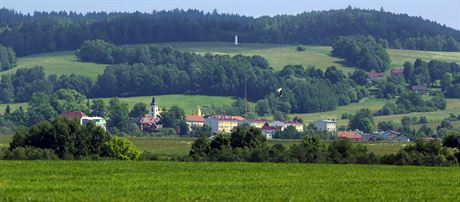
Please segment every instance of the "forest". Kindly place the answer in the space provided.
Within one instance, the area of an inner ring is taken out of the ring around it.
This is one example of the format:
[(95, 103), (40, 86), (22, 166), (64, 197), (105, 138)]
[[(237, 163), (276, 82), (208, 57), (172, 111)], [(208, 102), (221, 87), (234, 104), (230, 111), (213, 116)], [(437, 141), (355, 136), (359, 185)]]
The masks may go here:
[(348, 7), (344, 9), (306, 12), (295, 15), (262, 16), (257, 18), (232, 14), (219, 13), (216, 11), (209, 13), (197, 10), (187, 10), (153, 11), (149, 13), (92, 12), (84, 14), (73, 12), (36, 12), (32, 14), (23, 14), (11, 9), (4, 8), (0, 9), (0, 43), (7, 47), (13, 48), (18, 56), (55, 51), (68, 50), (73, 50), (79, 47), (83, 41), (93, 39), (101, 39), (118, 45), (123, 44), (194, 41), (232, 41), (234, 35), (238, 35), (241, 42), (331, 45), (341, 36), (356, 35), (371, 35), (385, 48), (449, 51), (459, 51), (460, 31), (445, 26), (435, 22), (416, 17), (412, 17), (405, 14), (395, 14), (381, 10), (367, 10)]

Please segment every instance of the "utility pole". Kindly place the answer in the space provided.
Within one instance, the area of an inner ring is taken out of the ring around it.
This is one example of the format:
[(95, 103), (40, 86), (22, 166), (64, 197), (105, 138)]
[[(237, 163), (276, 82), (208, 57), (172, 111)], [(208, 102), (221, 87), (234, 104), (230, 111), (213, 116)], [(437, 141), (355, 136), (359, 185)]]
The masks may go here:
[(248, 107), (247, 94), (247, 79), (245, 74), (244, 85), (244, 100), (245, 104), (244, 108), (245, 107), (244, 111), (245, 115), (248, 111)]

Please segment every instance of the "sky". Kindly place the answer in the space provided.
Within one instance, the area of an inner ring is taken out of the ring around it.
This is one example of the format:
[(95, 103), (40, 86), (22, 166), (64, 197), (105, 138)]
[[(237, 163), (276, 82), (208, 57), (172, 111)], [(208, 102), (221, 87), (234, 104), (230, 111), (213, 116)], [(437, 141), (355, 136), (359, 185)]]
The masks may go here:
[(297, 14), (305, 11), (338, 9), (345, 8), (349, 5), (353, 7), (368, 9), (379, 9), (383, 7), (385, 11), (397, 13), (406, 13), (411, 16), (420, 16), (426, 19), (432, 20), (450, 27), (460, 30), (460, 0), (0, 0), (0, 7), (12, 8), (25, 13), (37, 10), (44, 11), (59, 11), (63, 10), (68, 11), (86, 12), (91, 11), (133, 11), (150, 12), (153, 10), (168, 10), (176, 8), (187, 9), (192, 8), (210, 12), (216, 8), (218, 12), (231, 13), (235, 13), (250, 16), (258, 17), (263, 15), (267, 15), (271, 16), (279, 14)]

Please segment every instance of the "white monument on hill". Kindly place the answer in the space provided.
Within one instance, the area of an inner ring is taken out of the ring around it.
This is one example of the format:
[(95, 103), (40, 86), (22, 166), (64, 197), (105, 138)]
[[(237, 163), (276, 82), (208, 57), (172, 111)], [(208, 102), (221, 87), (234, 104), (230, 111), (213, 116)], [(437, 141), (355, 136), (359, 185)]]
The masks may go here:
[(238, 35), (235, 35), (235, 37), (234, 41), (235, 45), (238, 45)]

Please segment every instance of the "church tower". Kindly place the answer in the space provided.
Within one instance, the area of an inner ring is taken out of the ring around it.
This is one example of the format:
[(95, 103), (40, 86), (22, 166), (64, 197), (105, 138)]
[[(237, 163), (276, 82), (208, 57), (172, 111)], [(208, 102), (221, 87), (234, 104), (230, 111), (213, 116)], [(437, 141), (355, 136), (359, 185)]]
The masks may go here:
[(150, 115), (155, 118), (157, 118), (159, 113), (159, 108), (156, 102), (155, 103), (155, 99), (156, 98), (152, 97), (152, 100), (150, 104)]

